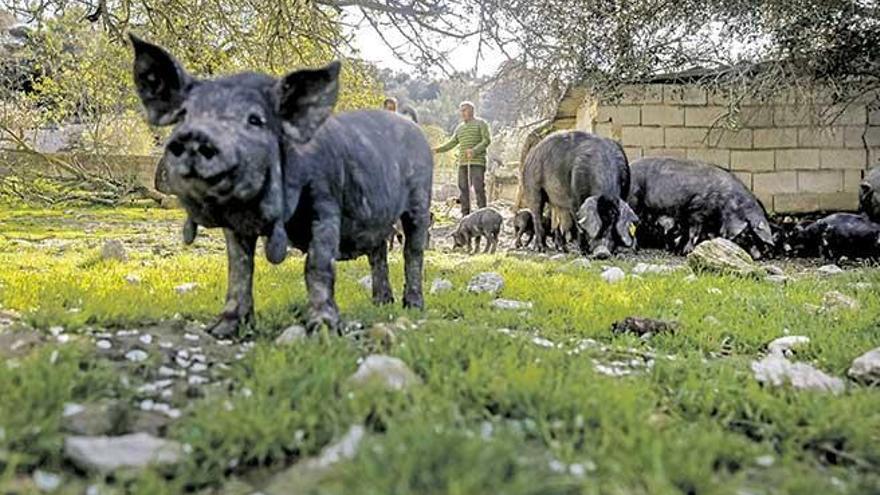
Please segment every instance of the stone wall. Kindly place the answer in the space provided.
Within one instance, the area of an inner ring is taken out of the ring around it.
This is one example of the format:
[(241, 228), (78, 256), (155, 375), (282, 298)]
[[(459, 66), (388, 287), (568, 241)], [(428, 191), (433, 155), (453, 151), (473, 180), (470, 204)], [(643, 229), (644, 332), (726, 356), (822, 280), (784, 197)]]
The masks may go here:
[[(777, 97), (768, 101), (748, 101), (732, 114), (728, 100), (694, 85), (646, 84), (627, 86), (619, 99), (603, 101), (594, 98), (584, 90), (570, 90), (559, 107), (555, 124), (558, 128), (577, 128), (615, 139), (621, 143), (630, 161), (646, 156), (673, 156), (710, 162), (730, 170), (754, 191), (768, 209), (777, 213), (852, 210), (857, 208), (859, 184), (865, 171), (880, 160), (880, 111), (872, 108), (868, 98), (843, 108), (815, 99), (811, 105), (800, 103), (791, 95)], [(829, 120), (827, 116), (837, 116), (831, 125), (819, 125)]]

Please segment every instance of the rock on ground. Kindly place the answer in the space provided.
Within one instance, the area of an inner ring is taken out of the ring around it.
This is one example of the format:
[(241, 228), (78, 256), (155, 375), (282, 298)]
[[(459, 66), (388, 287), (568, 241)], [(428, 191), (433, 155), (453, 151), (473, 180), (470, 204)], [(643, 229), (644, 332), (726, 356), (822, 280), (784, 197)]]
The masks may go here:
[(678, 268), (670, 265), (653, 264), (640, 262), (633, 267), (632, 272), (634, 274), (640, 275), (645, 274), (665, 274), (673, 272)]
[(186, 283), (179, 285), (174, 288), (175, 292), (181, 295), (194, 291), (198, 287), (198, 283), (191, 282), (190, 283)]
[(876, 348), (860, 356), (854, 360), (848, 372), (849, 377), (857, 380), (872, 383), (880, 383), (880, 348)]
[(611, 284), (619, 282), (625, 279), (626, 275), (624, 271), (617, 267), (608, 267), (600, 275), (603, 280)]
[(768, 344), (768, 352), (773, 355), (784, 356), (788, 356), (792, 354), (796, 348), (809, 344), (810, 340), (807, 336), (785, 336), (774, 340)]
[(358, 283), (364, 290), (369, 292), (372, 291), (372, 277), (369, 275), (363, 277), (358, 280)]
[(292, 325), (284, 330), (275, 340), (275, 344), (280, 345), (287, 345), (295, 343), (306, 338), (307, 335), (305, 327), (298, 325)]
[(475, 275), (469, 282), (467, 288), (469, 292), (480, 293), (497, 293), (504, 287), (504, 280), (500, 274), (493, 272), (486, 272)]
[(525, 310), (532, 309), (534, 303), (521, 301), (506, 299), (499, 298), (492, 301), (491, 306), (496, 309), (507, 310)]
[(767, 272), (756, 263), (746, 251), (731, 241), (721, 238), (716, 238), (699, 244), (687, 257), (688, 265), (697, 273), (704, 272), (743, 276), (758, 276), (763, 275)]
[(95, 436), (73, 436), (65, 438), (64, 445), (65, 456), (74, 464), (87, 471), (103, 474), (109, 474), (119, 469), (138, 468), (143, 468), (149, 465), (175, 464), (182, 459), (182, 446), (176, 442), (154, 437), (145, 433), (136, 433), (117, 437)]
[(101, 258), (104, 260), (126, 261), (127, 259), (125, 248), (121, 241), (112, 239), (106, 241), (103, 245), (101, 251)]
[(66, 404), (62, 415), (61, 424), (63, 430), (76, 435), (93, 436), (106, 435), (116, 430), (125, 421), (125, 409), (119, 402), (111, 400), (105, 400), (95, 403), (82, 405), (76, 404)]
[(844, 270), (838, 266), (833, 264), (824, 265), (817, 269), (817, 273), (828, 276), (829, 275), (835, 275), (840, 274), (844, 272)]
[(430, 290), (430, 294), (436, 294), (448, 291), (453, 289), (453, 285), (451, 281), (446, 279), (438, 278), (433, 280)]
[(789, 383), (794, 389), (836, 393), (844, 392), (845, 384), (841, 379), (828, 375), (808, 364), (799, 362), (793, 363), (778, 355), (770, 355), (759, 361), (753, 362), (751, 366), (756, 379), (760, 382), (774, 386), (782, 386)]
[(348, 380), (357, 385), (365, 385), (371, 383), (378, 383), (391, 390), (403, 390), (413, 385), (421, 383), (421, 379), (401, 360), (397, 358), (378, 354), (374, 354), (366, 357), (357, 370)]
[(832, 312), (840, 310), (856, 310), (860, 307), (858, 301), (851, 297), (845, 295), (838, 291), (830, 291), (824, 294), (823, 299), (822, 310), (825, 312)]

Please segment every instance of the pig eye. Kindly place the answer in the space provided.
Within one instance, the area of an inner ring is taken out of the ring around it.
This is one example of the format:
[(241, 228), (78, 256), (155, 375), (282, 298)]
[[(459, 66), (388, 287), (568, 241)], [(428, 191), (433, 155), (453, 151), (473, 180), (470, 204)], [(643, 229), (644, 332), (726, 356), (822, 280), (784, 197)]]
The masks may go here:
[(256, 114), (251, 114), (248, 118), (248, 124), (257, 127), (262, 127), (266, 124), (262, 117)]

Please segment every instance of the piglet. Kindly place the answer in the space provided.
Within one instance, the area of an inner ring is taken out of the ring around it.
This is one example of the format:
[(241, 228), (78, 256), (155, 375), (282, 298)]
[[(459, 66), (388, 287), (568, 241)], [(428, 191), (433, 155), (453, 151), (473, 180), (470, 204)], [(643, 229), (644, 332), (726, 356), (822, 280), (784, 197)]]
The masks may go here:
[(829, 260), (835, 261), (842, 257), (847, 257), (851, 259), (875, 259), (880, 257), (880, 224), (873, 222), (864, 215), (845, 213), (835, 213), (814, 222), (806, 221), (799, 223), (787, 237), (785, 246), (787, 251), (794, 256), (807, 257), (819, 256)]
[[(455, 249), (462, 248), (466, 246), (469, 254), (472, 254), (479, 251), (482, 237), (486, 239), (486, 246), (483, 252), (486, 253), (490, 252), (495, 253), (503, 219), (501, 215), (494, 209), (486, 207), (478, 210), (462, 218), (451, 235), (453, 239)], [(472, 246), (472, 242), (475, 238), (476, 243), (475, 250)]]

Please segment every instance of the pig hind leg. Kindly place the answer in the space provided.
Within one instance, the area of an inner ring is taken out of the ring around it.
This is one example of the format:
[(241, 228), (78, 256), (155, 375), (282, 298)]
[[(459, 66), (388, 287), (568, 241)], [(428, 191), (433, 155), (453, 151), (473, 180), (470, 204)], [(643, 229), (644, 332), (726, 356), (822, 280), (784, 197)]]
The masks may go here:
[(369, 263), (371, 268), (372, 290), (372, 295), (373, 303), (379, 305), (393, 303), (393, 292), (389, 281), (386, 244), (381, 242), (380, 246), (369, 253)]

